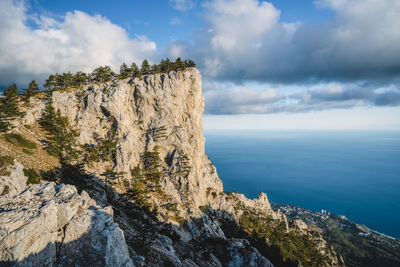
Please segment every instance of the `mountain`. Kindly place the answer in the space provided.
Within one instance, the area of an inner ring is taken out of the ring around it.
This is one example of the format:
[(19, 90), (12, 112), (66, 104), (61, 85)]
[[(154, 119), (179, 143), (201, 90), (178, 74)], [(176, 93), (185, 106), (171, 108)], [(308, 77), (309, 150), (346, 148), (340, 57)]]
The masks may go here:
[(190, 68), (146, 75), (134, 78), (118, 79), (40, 93), (19, 105), (23, 115), (13, 121), (14, 128), (0, 138), (0, 234), (2, 241), (0, 248), (0, 265), (21, 266), (89, 266), (95, 263), (106, 266), (344, 266), (343, 260), (320, 234), (298, 219), (289, 220), (281, 211), (272, 209), (266, 195), (262, 192), (256, 199), (248, 199), (243, 195), (225, 191), (216, 170), (205, 153), (202, 119), (204, 104), (201, 89), (201, 75), (196, 68)]

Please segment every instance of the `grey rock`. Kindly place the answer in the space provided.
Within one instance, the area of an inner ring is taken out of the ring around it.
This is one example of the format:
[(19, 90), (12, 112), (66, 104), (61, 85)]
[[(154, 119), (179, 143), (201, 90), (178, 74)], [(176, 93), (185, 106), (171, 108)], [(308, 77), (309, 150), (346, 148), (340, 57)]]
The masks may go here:
[(56, 185), (52, 183), (45, 183), (31, 186), (21, 193), (12, 198), (4, 196), (0, 198), (0, 247), (0, 265), (25, 266), (90, 266), (94, 264), (104, 266), (134, 266), (129, 256), (127, 246), (122, 232), (114, 222), (112, 214), (94, 203), (84, 191), (80, 196), (74, 186), (68, 185)]
[(25, 176), (23, 171), (23, 167), (20, 163), (15, 160), (14, 161), (14, 165), (7, 166), (6, 170), (9, 174), (2, 176), (0, 176), (0, 193), (1, 195), (3, 191), (8, 197), (12, 197), (19, 193), (26, 188), (27, 177)]

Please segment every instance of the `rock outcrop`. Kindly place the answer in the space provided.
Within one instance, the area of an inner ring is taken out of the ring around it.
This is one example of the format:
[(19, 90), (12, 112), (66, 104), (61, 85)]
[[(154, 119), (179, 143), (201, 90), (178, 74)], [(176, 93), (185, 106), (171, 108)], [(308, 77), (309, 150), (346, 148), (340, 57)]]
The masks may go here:
[(130, 259), (122, 230), (114, 223), (111, 206), (102, 210), (88, 195), (84, 190), (80, 195), (74, 186), (50, 183), (31, 186), (21, 193), (13, 197), (6, 195), (0, 198), (0, 266), (92, 266), (96, 265), (107, 266), (133, 266), (132, 260)]
[[(206, 155), (201, 117), (204, 107), (201, 89), (201, 76), (197, 69), (189, 68), (184, 70), (148, 75), (139, 78), (120, 80), (116, 79), (106, 83), (86, 85), (79, 89), (73, 88), (51, 92), (52, 106), (69, 122), (69, 127), (79, 133), (76, 138), (78, 161), (86, 163), (77, 169), (72, 165), (57, 167), (52, 179), (60, 183), (73, 183), (83, 192), (79, 195), (75, 186), (47, 183), (30, 187), (14, 198), (4, 196), (0, 200), (0, 238), (6, 241), (0, 247), (0, 260), (26, 264), (71, 266), (76, 263), (124, 266), (206, 266), (273, 266), (270, 260), (278, 265), (295, 266), (317, 256), (321, 266), (342, 266), (336, 254), (319, 235), (300, 223), (291, 224), (282, 212), (272, 210), (266, 194), (261, 193), (258, 198), (251, 200), (240, 194), (226, 193), (214, 167)], [(16, 130), (30, 124), (35, 130), (49, 99), (42, 94), (32, 99), (29, 105), (24, 106), (25, 117), (15, 122)], [(301, 261), (299, 256), (306, 244), (311, 247)], [(42, 137), (46, 135), (37, 130), (36, 135)], [(285, 247), (284, 241), (290, 242), (290, 248)], [(114, 172), (112, 180), (106, 173)], [(97, 154), (100, 149), (106, 151), (101, 155)], [(301, 244), (298, 249), (293, 244)]]
[(1, 175), (0, 178), (0, 195), (6, 195), (9, 197), (11, 197), (17, 194), (26, 188), (27, 177), (24, 174), (23, 169), (23, 165), (18, 162), (14, 160), (14, 164), (12, 165), (4, 166), (5, 172), (6, 175)]

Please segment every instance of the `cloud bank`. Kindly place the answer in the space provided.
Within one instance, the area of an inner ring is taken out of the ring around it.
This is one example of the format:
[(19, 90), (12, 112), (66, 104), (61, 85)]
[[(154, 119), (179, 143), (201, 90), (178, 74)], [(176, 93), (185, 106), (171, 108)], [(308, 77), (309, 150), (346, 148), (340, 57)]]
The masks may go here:
[(332, 83), (309, 86), (300, 88), (297, 92), (285, 92), (285, 90), (275, 89), (267, 89), (257, 90), (233, 84), (222, 86), (216, 81), (211, 83), (205, 83), (206, 89), (204, 93), (205, 101), (205, 113), (217, 115), (222, 114), (263, 114), (287, 112), (291, 113), (315, 111), (319, 111), (329, 109), (347, 109), (356, 107), (375, 106), (400, 106), (400, 90), (395, 86), (383, 87), (377, 88), (364, 83), (356, 84), (344, 84)]
[[(194, 58), (209, 83), (232, 83), (237, 84), (221, 90), (218, 85), (205, 91), (206, 105), (206, 112), (214, 114), (293, 112), (363, 106), (398, 106), (400, 93), (400, 32), (397, 28), (400, 24), (400, 2), (396, 0), (322, 0), (314, 2), (317, 9), (330, 9), (335, 15), (327, 21), (312, 25), (300, 21), (287, 23), (280, 20), (280, 11), (268, 2), (256, 0), (213, 0), (204, 4), (207, 27), (194, 33), (192, 43), (177, 40), (168, 47), (170, 56), (181, 56)], [(254, 91), (249, 95), (250, 89), (244, 89), (249, 82), (276, 85), (281, 85), (278, 90), (279, 98), (274, 98), (272, 102), (266, 101), (262, 96), (264, 91)], [(300, 85), (304, 91), (296, 93), (285, 92), (284, 86)]]
[[(12, 82), (25, 84), (33, 78), (41, 80), (50, 73), (82, 70), (90, 71), (99, 66), (107, 64), (117, 70), (122, 62), (140, 61), (146, 58), (153, 58), (157, 52), (156, 44), (145, 36), (138, 36), (134, 39), (130, 39), (126, 31), (119, 26), (112, 23), (107, 19), (99, 15), (91, 16), (83, 12), (78, 11), (68, 12), (64, 17), (56, 19), (45, 16), (34, 16), (28, 15), (26, 7), (23, 2), (14, 3), (10, 0), (2, 0), (0, 4), (0, 85), (4, 86)], [(34, 26), (28, 26), (28, 22)]]
[(396, 0), (322, 0), (316, 2), (316, 8), (327, 8), (335, 12), (334, 19), (315, 25), (305, 24), (301, 22), (285, 23), (280, 20), (280, 12), (271, 3), (255, 0), (216, 0), (205, 3), (206, 17), (208, 28), (195, 33), (193, 44), (179, 42), (171, 44), (170, 49), (175, 50), (177, 45), (184, 55), (194, 57), (206, 75), (218, 80), (242, 82), (248, 80), (281, 83), (307, 83), (339, 81), (348, 82), (359, 80), (399, 81), (400, 65), (400, 32), (397, 28), (400, 24), (400, 2)]

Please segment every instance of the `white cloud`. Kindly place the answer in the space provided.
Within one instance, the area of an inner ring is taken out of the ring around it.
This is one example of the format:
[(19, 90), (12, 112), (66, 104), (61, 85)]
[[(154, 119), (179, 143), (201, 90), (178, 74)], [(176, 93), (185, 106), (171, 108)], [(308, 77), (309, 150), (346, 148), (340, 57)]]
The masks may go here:
[(205, 16), (208, 30), (201, 30), (194, 33), (193, 45), (181, 50), (185, 57), (193, 57), (206, 76), (225, 81), (235, 80), (239, 82), (252, 80), (263, 82), (289, 83), (331, 81), (392, 80), (397, 79), (400, 68), (400, 32), (397, 28), (400, 24), (400, 2), (396, 0), (323, 0), (316, 2), (317, 7), (332, 9), (335, 15), (328, 21), (313, 25), (301, 22), (286, 23), (280, 20), (280, 11), (268, 2), (256, 0), (212, 0), (205, 4)]
[[(168, 48), (169, 55), (194, 58), (205, 78), (206, 112), (216, 114), (295, 112), (377, 105), (395, 106), (400, 104), (400, 32), (398, 28), (400, 24), (400, 0), (323, 0), (314, 2), (318, 8), (327, 8), (333, 10), (334, 16), (327, 21), (317, 24), (308, 24), (300, 21), (289, 23), (280, 20), (280, 11), (268, 2), (256, 0), (211, 0), (205, 4), (205, 19), (208, 24), (204, 29), (194, 32), (192, 42), (173, 41)], [(243, 89), (242, 84), (254, 82), (287, 86), (277, 86), (277, 94), (285, 97), (275, 102), (268, 102), (261, 98), (261, 92), (247, 88)], [(301, 93), (286, 93), (283, 88), (293, 85), (306, 86)], [(237, 84), (223, 90), (218, 89), (220, 85), (228, 82)], [(395, 88), (378, 94), (375, 88)], [(261, 103), (257, 103), (248, 99), (260, 99)]]
[(192, 0), (169, 0), (170, 4), (176, 9), (182, 12), (184, 12), (191, 9), (195, 6), (195, 2)]
[(41, 80), (50, 73), (81, 70), (90, 71), (101, 65), (109, 65), (117, 70), (122, 62), (140, 61), (146, 58), (153, 58), (156, 52), (156, 44), (145, 36), (137, 36), (133, 39), (129, 38), (127, 32), (119, 26), (112, 23), (107, 19), (99, 15), (91, 16), (81, 11), (68, 12), (59, 21), (43, 16), (36, 18), (36, 24), (34, 28), (28, 26), (27, 23), (30, 18), (26, 13), (26, 9), (22, 2), (15, 4), (10, 0), (0, 1), (0, 84), (5, 85), (13, 81), (25, 84), (33, 78)]

